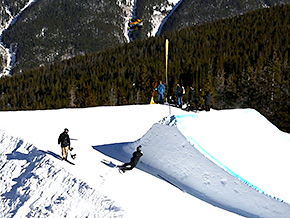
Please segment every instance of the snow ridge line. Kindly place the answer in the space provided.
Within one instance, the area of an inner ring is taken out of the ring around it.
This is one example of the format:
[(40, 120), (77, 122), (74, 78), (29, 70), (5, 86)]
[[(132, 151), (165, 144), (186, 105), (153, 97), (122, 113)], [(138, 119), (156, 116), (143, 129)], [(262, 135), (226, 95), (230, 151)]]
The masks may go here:
[[(200, 152), (206, 157), (210, 160), (229, 173), (244, 183), (253, 188), (259, 192), (274, 199), (284, 203), (288, 203), (283, 200), (277, 197), (270, 194), (243, 178), (233, 171), (212, 155), (199, 144), (193, 137), (189, 136), (189, 137), (185, 135), (180, 131), (183, 136)], [(185, 115), (173, 115), (165, 118), (159, 122), (159, 123), (164, 125), (173, 126), (177, 128), (181, 128), (184, 130), (186, 130), (184, 126), (182, 124), (177, 118), (181, 118)]]
[[(281, 202), (285, 202), (285, 201), (279, 198), (269, 194), (260, 188), (256, 186), (239, 175), (226, 166), (220, 161), (203, 148), (198, 142), (191, 137), (189, 137), (189, 138), (184, 135), (194, 147), (208, 158), (214, 162), (216, 164), (225, 170), (232, 175), (237, 178), (244, 183), (255, 189), (261, 193), (266, 195)], [(185, 128), (182, 124), (178, 119), (180, 117), (182, 117), (182, 115), (176, 115), (178, 126), (183, 128), (184, 130)]]

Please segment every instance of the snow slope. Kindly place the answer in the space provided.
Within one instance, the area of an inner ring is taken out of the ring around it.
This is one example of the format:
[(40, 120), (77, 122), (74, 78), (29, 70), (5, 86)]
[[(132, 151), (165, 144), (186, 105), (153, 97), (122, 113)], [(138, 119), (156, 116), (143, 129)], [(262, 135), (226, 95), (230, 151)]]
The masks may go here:
[[(163, 105), (134, 105), (136, 106), (103, 107), (80, 109), (68, 109), (41, 111), (0, 112), (0, 188), (1, 192), (0, 217), (150, 217), (219, 217), (240, 217), (240, 215), (251, 217), (289, 217), (290, 206), (282, 200), (290, 202), (278, 191), (285, 188), (282, 180), (289, 164), (283, 155), (289, 151), (290, 144), (289, 135), (279, 131), (256, 111), (247, 109), (190, 113)], [(59, 160), (60, 148), (56, 140), (65, 127), (69, 128), (72, 145), (77, 156), (76, 160), (71, 160), (75, 165)], [(144, 154), (136, 168), (122, 176), (114, 166), (128, 161), (138, 144), (142, 144)], [(212, 155), (229, 168), (242, 176), (248, 183), (234, 176), (213, 161), (208, 154)], [(263, 166), (268, 167), (277, 162), (281, 163), (273, 176), (266, 177)], [(240, 144), (241, 136), (249, 141), (250, 145)], [(232, 151), (228, 146), (227, 140), (236, 145)], [(257, 161), (249, 168), (252, 156)], [(201, 153), (199, 146), (202, 146), (208, 153)], [(264, 156), (269, 156), (272, 162), (268, 164)], [(234, 128), (237, 135), (228, 137)], [(274, 143), (277, 150), (267, 148)], [(236, 148), (244, 160), (234, 152)], [(283, 146), (276, 147), (282, 140)], [(260, 192), (258, 188), (262, 189), (266, 194)], [(255, 130), (255, 134), (251, 134), (251, 130)], [(268, 196), (273, 195), (280, 200)], [(257, 162), (258, 168), (253, 167)], [(243, 171), (250, 171), (246, 175)], [(260, 127), (259, 131), (254, 127)], [(254, 188), (249, 183), (254, 184)]]

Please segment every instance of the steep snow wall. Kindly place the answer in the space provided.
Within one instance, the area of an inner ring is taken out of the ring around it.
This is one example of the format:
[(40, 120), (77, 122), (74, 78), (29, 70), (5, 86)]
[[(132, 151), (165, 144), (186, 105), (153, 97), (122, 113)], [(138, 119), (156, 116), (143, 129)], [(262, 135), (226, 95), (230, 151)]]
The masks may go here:
[[(285, 172), (290, 164), (288, 156), (290, 152), (290, 143), (283, 133), (258, 112), (252, 109), (242, 109), (236, 110), (218, 111), (206, 114), (183, 115), (175, 117), (176, 125), (179, 130), (187, 139), (194, 146), (209, 159), (236, 177), (260, 191), (282, 201), (290, 202), (290, 192), (288, 186), (290, 182), (290, 178)], [(274, 185), (272, 181), (275, 181)]]
[[(140, 143), (143, 147), (143, 155), (137, 167), (172, 184), (181, 190), (190, 194), (211, 204), (246, 217), (281, 218), (289, 217), (290, 211), (290, 205), (282, 200), (287, 200), (287, 186), (289, 182), (286, 174), (289, 163), (289, 139), (258, 112), (250, 109), (240, 109), (242, 110), (213, 111), (209, 113), (200, 113), (176, 116), (168, 116), (158, 123), (154, 124), (150, 130), (140, 139), (134, 142), (117, 144), (109, 146), (96, 147), (96, 149), (120, 161), (125, 162), (129, 160), (132, 153)], [(116, 148), (112, 153), (112, 146)]]
[(205, 156), (194, 147), (175, 126), (171, 126), (159, 124), (155, 124), (141, 139), (129, 145), (123, 149), (129, 153), (139, 144), (142, 144), (144, 154), (138, 167), (143, 170), (149, 172), (154, 172), (154, 175), (163, 179), (180, 189), (211, 204), (246, 217), (283, 218), (289, 217), (290, 211), (290, 206), (287, 204), (263, 194), (232, 175), (217, 165)]

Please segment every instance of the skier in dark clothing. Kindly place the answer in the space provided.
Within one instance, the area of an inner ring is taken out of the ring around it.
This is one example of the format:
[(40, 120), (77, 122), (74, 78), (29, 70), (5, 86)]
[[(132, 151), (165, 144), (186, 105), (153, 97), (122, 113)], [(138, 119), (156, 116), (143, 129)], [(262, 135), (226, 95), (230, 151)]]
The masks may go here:
[(205, 103), (206, 111), (210, 111), (211, 99), (212, 98), (209, 92), (207, 91), (205, 96), (204, 97)]
[(70, 138), (68, 134), (69, 129), (65, 128), (63, 133), (60, 134), (58, 140), (58, 144), (60, 144), (62, 149), (62, 158), (63, 160), (67, 160), (68, 151), (71, 150), (70, 145)]
[[(127, 170), (132, 170), (137, 164), (139, 160), (143, 154), (141, 151), (142, 146), (140, 144), (137, 148), (137, 150), (133, 153), (133, 157), (131, 159), (129, 163), (125, 163), (118, 168), (124, 173)], [(128, 167), (129, 166), (131, 167)]]

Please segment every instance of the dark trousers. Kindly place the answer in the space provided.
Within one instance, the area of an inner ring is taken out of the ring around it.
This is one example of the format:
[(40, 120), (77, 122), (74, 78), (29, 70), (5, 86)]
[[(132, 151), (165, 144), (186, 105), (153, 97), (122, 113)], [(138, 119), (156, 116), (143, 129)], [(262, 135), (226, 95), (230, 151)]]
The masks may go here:
[(210, 105), (206, 105), (206, 111), (210, 111)]
[[(136, 165), (130, 163), (126, 163), (122, 165), (121, 164), (120, 169), (124, 171), (127, 170), (132, 170)], [(129, 166), (131, 167), (128, 167)]]

